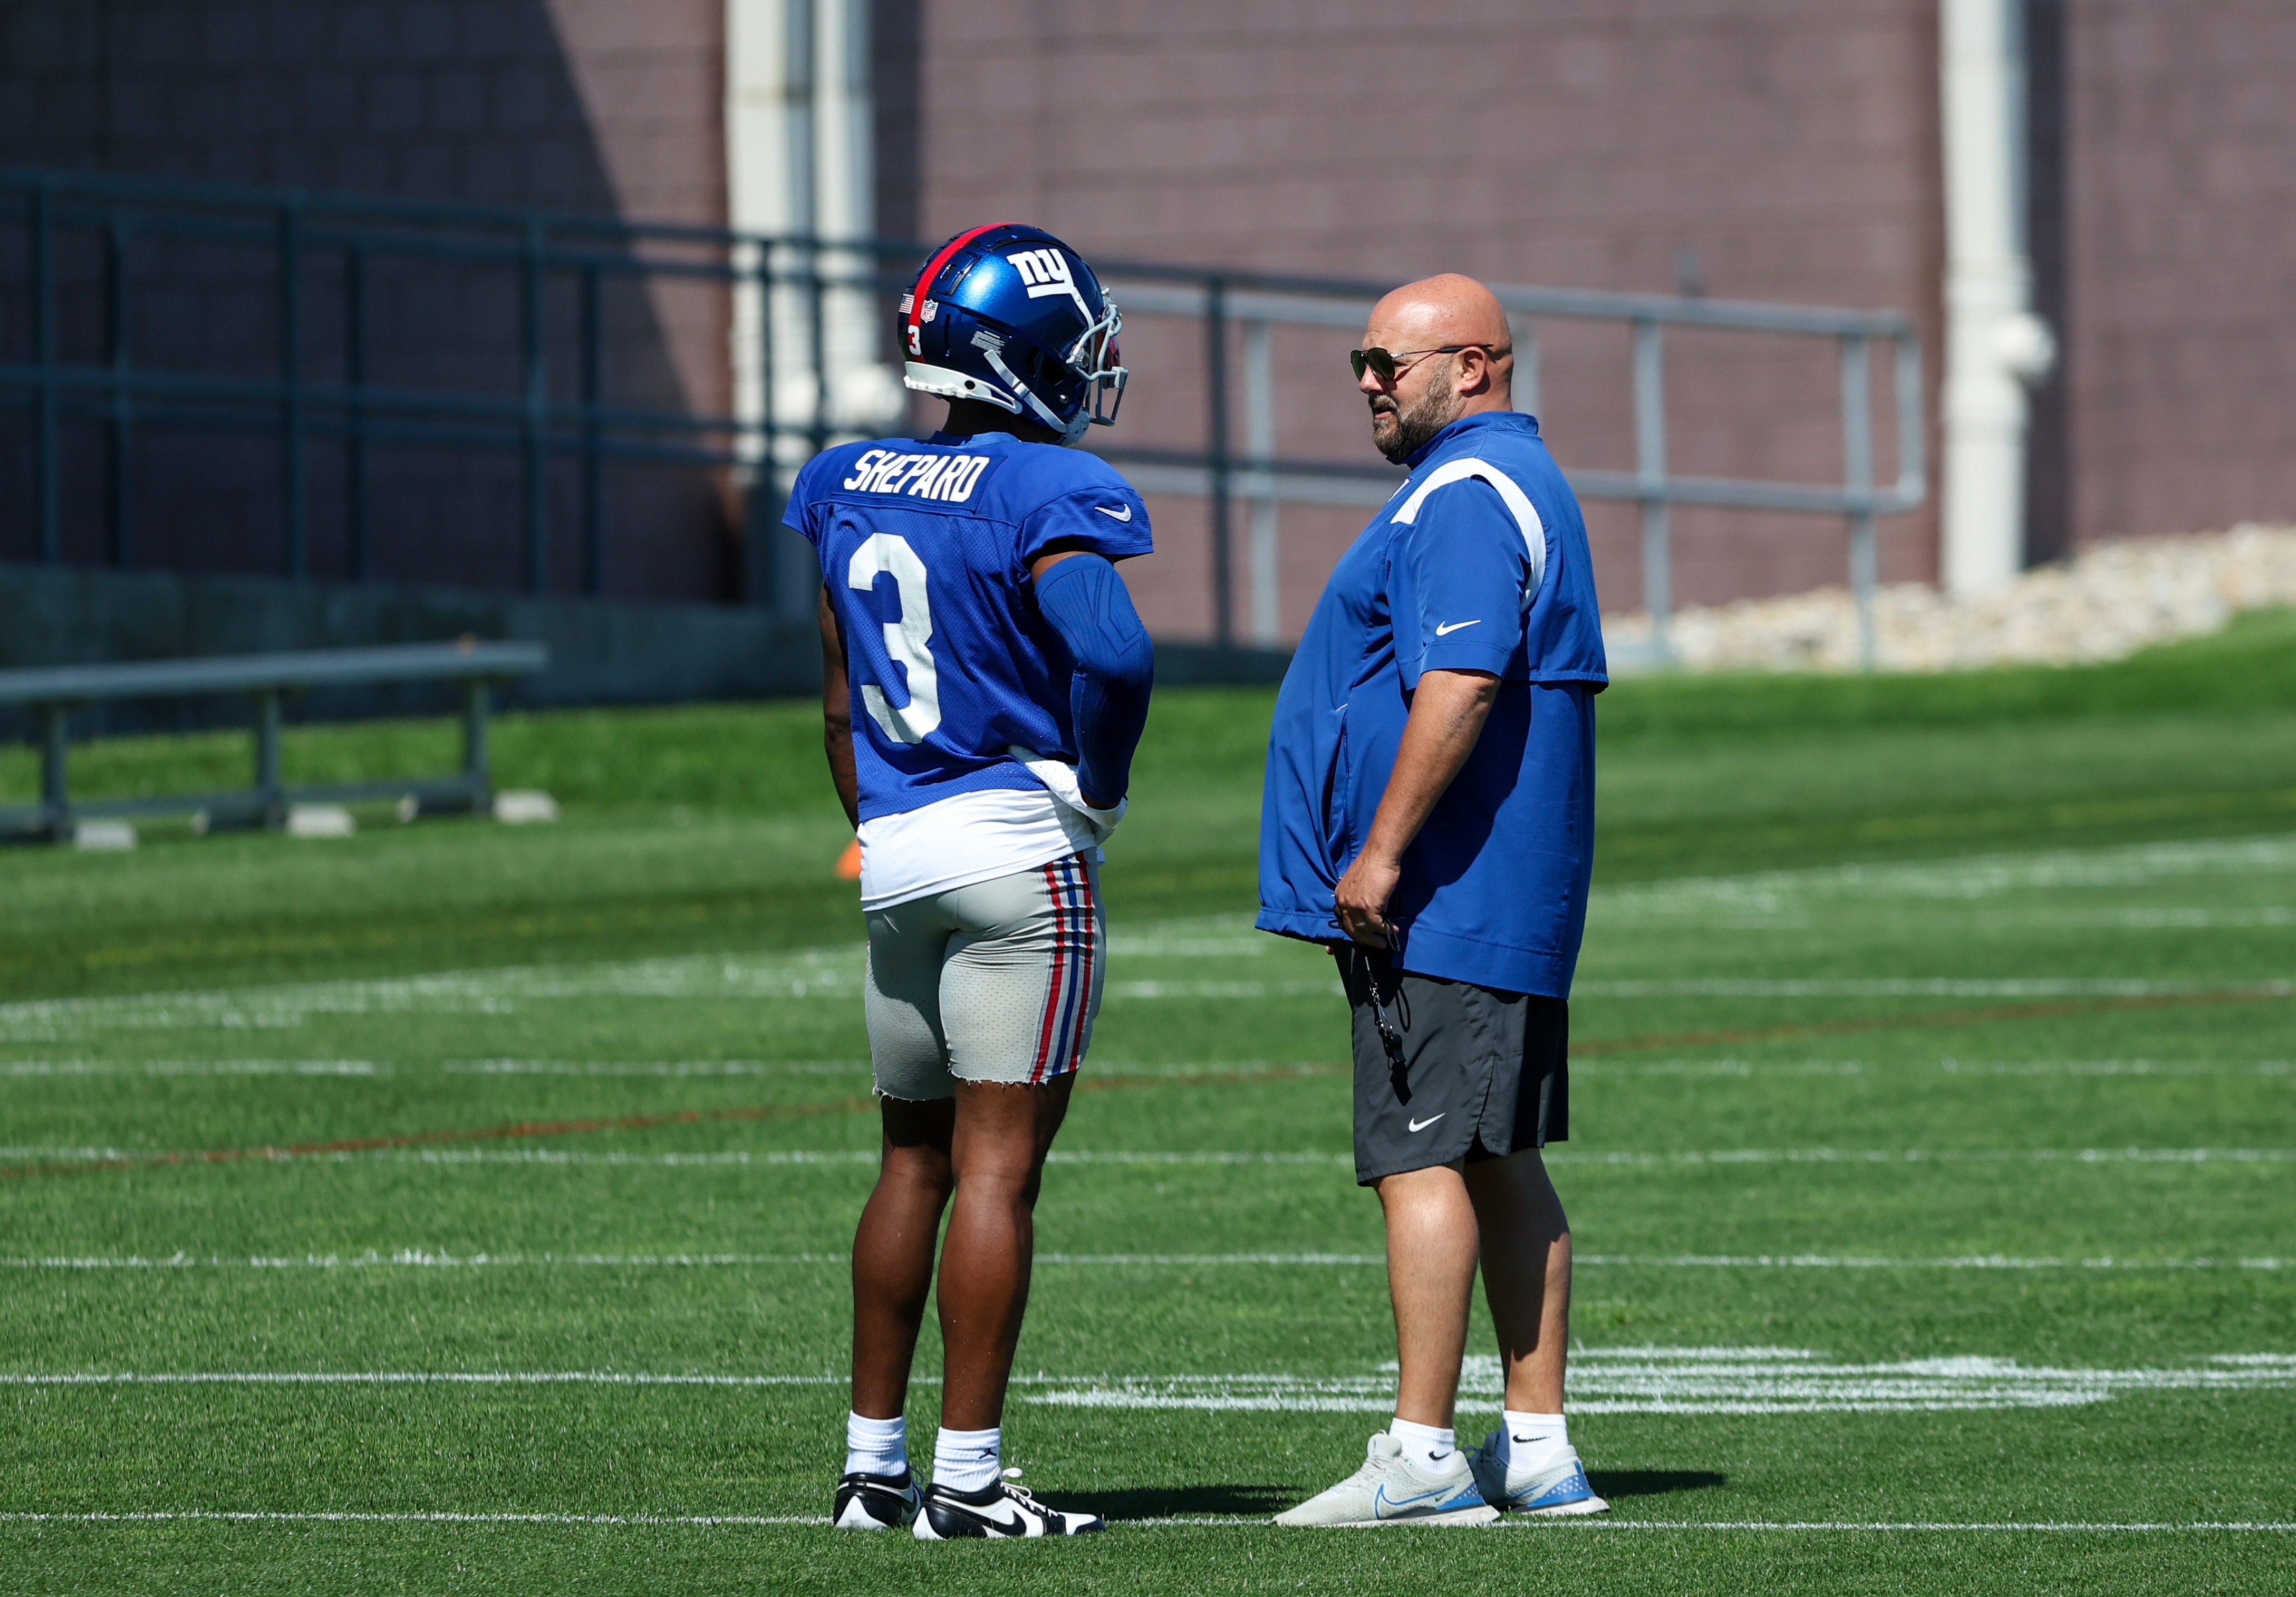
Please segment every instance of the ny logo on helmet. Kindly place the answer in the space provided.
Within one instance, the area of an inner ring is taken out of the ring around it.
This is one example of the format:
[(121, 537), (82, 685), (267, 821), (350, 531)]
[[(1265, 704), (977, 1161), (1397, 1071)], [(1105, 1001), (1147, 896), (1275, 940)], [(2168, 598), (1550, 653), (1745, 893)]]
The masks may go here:
[(1065, 294), (1073, 300), (1088, 322), (1093, 319), (1095, 313), (1075, 284), (1070, 263), (1062, 251), (1049, 247), (1016, 251), (1004, 258), (1020, 274), (1029, 299)]

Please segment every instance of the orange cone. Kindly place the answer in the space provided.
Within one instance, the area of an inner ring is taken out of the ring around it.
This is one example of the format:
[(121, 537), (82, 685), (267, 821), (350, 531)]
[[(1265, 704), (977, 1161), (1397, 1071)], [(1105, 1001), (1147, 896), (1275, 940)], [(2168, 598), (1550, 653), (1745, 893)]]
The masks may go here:
[(836, 863), (836, 873), (842, 880), (857, 881), (862, 872), (862, 853), (857, 836), (843, 851)]

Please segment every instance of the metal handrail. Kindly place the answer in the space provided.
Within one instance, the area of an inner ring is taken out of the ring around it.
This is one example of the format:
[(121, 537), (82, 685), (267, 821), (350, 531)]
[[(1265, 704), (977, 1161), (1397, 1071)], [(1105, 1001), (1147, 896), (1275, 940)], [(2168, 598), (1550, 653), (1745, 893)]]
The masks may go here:
[[(408, 441), (511, 453), (520, 464), (521, 580), (531, 591), (549, 588), (550, 460), (570, 457), (580, 465), (580, 588), (604, 589), (603, 470), (609, 460), (636, 460), (726, 469), (757, 482), (749, 510), (753, 540), (778, 523), (783, 486), (802, 458), (838, 437), (822, 308), (832, 293), (896, 293), (924, 250), (911, 241), (770, 235), (542, 210), (101, 174), (0, 169), (0, 191), (23, 196), (30, 358), (0, 363), (0, 389), (23, 393), (33, 430), (32, 516), (41, 560), (62, 559), (61, 429), (67, 416), (95, 418), (109, 431), (106, 552), (115, 564), (133, 564), (127, 464), (135, 426), (157, 422), (270, 432), (278, 440), (285, 575), (310, 575), (308, 445), (316, 437), (341, 442), (349, 575), (363, 580), (371, 568), (369, 446)], [(1616, 321), (1632, 329), (1635, 461), (1631, 470), (1577, 468), (1570, 477), (1582, 497), (1634, 503), (1641, 508), (1644, 597), (1663, 658), (1672, 604), (1670, 508), (1676, 504), (1841, 517), (1849, 524), (1850, 576), (1870, 661), (1876, 518), (1915, 508), (1927, 495), (1920, 337), (1906, 317), (1889, 312), (1497, 284), (1499, 300), (1517, 317), (1516, 398), (1538, 409), (1538, 317)], [(1205, 497), (1210, 511), (1213, 632), (1223, 646), (1238, 638), (1230, 507), (1250, 506), (1254, 638), (1273, 642), (1277, 505), (1377, 506), (1401, 479), (1390, 467), (1279, 456), (1268, 329), (1287, 324), (1356, 331), (1387, 284), (1366, 280), (1114, 260), (1101, 266), (1128, 312), (1201, 318), (1208, 382), (1205, 440), (1200, 449), (1092, 440), (1144, 490)], [(1839, 483), (1677, 475), (1668, 464), (1664, 333), (1668, 327), (1829, 338), (1839, 342), (1844, 471)], [(600, 304), (604, 282), (630, 277), (716, 282), (759, 299), (756, 355), (767, 379), (749, 410), (731, 416), (613, 402), (604, 392)], [(272, 375), (155, 370), (135, 365), (128, 343), (128, 255), (135, 240), (181, 235), (232, 239), (271, 251), (278, 336)], [(384, 258), (452, 262), (512, 273), (518, 298), (515, 388), (493, 393), (369, 383), (367, 278)], [(102, 235), (106, 331), (101, 360), (64, 359), (58, 337), (56, 236), (68, 229)], [(303, 304), (311, 265), (332, 255), (342, 262), (340, 380), (313, 376)], [(576, 399), (554, 391), (543, 305), (549, 284), (570, 277), (578, 294)], [(1877, 342), (1890, 346), (1898, 475), (1876, 484), (1872, 366)], [(809, 416), (776, 407), (774, 356), (795, 342), (812, 370)], [(1240, 395), (1230, 355), (1241, 334)], [(809, 596), (792, 592), (786, 607), (809, 611)], [(1240, 412), (1244, 448), (1229, 437)]]
[[(83, 819), (192, 812), (205, 825), (285, 826), (293, 804), (390, 798), (413, 803), (412, 814), (456, 809), (484, 812), (493, 802), (486, 727), (492, 684), (545, 668), (548, 647), (531, 641), (484, 641), (467, 638), (456, 642), (89, 664), (0, 671), (0, 704), (29, 706), (39, 722), (42, 794), (37, 805), (0, 806), (0, 841), (29, 837), (70, 842)], [(252, 781), (245, 789), (74, 803), (69, 792), (67, 715), (75, 708), (102, 700), (245, 695), (255, 708)], [(457, 774), (291, 786), (281, 778), (282, 701), (290, 694), (333, 686), (442, 680), (463, 687), (463, 761)]]

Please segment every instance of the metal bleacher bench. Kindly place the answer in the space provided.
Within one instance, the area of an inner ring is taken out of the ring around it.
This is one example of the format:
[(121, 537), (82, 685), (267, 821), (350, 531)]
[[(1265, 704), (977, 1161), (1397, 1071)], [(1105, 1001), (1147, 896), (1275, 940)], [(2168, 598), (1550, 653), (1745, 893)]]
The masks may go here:
[[(214, 827), (285, 827), (291, 805), (398, 798), (412, 801), (415, 811), (486, 811), (492, 808), (486, 722), (491, 685), (546, 666), (547, 648), (532, 642), (485, 642), (465, 638), (461, 642), (0, 671), (0, 704), (26, 705), (37, 714), (42, 751), (40, 801), (37, 805), (0, 806), (0, 836), (71, 841), (81, 820), (192, 811)], [(73, 708), (101, 700), (206, 696), (246, 695), (255, 704), (253, 783), (248, 789), (72, 803), (67, 783), (67, 715)], [(463, 768), (452, 775), (287, 787), (280, 776), (281, 705), (284, 696), (305, 689), (426, 680), (456, 680), (464, 688)]]

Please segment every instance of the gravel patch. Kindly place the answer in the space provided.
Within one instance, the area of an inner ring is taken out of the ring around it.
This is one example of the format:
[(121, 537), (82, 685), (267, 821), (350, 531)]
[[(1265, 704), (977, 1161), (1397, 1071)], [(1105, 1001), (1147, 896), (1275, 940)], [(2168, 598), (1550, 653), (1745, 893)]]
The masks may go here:
[[(2243, 611), (2296, 604), (2296, 527), (2244, 523), (2225, 532), (2093, 544), (2070, 563), (2033, 570), (1996, 594), (1958, 601), (1925, 584), (1884, 585), (1875, 595), (1877, 664), (1882, 670), (1932, 671), (2015, 663), (2068, 663), (2115, 660), (2152, 643), (2212, 631)], [(1858, 665), (1858, 630), (1853, 598), (1845, 588), (1831, 587), (1802, 594), (1682, 609), (1672, 617), (1672, 640), (1682, 667), (1695, 671), (1849, 671)], [(1604, 617), (1605, 641), (1628, 659), (1649, 647), (1651, 623), (1646, 612)]]

